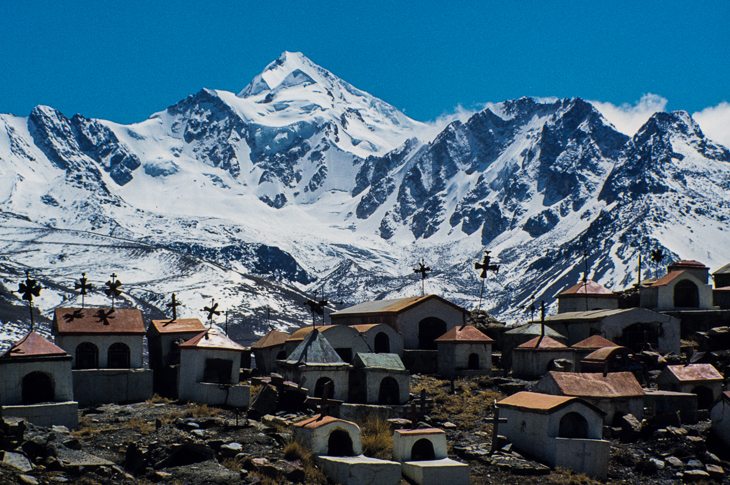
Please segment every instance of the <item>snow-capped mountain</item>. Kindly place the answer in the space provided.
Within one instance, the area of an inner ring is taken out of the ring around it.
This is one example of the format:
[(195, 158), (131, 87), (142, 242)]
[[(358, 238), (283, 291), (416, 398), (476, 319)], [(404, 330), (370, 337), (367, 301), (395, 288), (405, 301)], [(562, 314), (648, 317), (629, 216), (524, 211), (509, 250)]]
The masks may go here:
[[(206, 88), (140, 123), (127, 126), (77, 115), (69, 118), (50, 107), (38, 106), (25, 118), (0, 114), (0, 297), (6, 310), (0, 313), (6, 323), (27, 319), (27, 312), (14, 291), (28, 268), (47, 288), (36, 303), (46, 320), (58, 305), (79, 304), (73, 283), (84, 272), (100, 286), (114, 271), (126, 285), (126, 304), (144, 307), (149, 315), (162, 316), (168, 294), (174, 292), (188, 305), (180, 314), (201, 317), (200, 309), (214, 297), (228, 312), (234, 337), (251, 340), (271, 323), (283, 329), (312, 321), (302, 302), (313, 293), (350, 304), (366, 299), (405, 296), (420, 293), (420, 283), (411, 270), (422, 257), (434, 270), (426, 281), (426, 291), (437, 292), (469, 308), (477, 306), (480, 284), (472, 265), (487, 248), (502, 268), (488, 281), (484, 307), (510, 321), (525, 318), (521, 308), (533, 295), (550, 303), (557, 291), (578, 281), (586, 250), (591, 277), (617, 291), (636, 280), (638, 254), (663, 246), (673, 258), (698, 259), (714, 269), (730, 261), (730, 250), (723, 244), (730, 214), (730, 151), (707, 139), (687, 112), (657, 113), (631, 138), (619, 133), (592, 105), (580, 99), (546, 101), (524, 98), (501, 103), (439, 129), (410, 119), (390, 105), (354, 87), (299, 54), (285, 52), (237, 94)], [(107, 299), (96, 293), (88, 303), (102, 305)]]

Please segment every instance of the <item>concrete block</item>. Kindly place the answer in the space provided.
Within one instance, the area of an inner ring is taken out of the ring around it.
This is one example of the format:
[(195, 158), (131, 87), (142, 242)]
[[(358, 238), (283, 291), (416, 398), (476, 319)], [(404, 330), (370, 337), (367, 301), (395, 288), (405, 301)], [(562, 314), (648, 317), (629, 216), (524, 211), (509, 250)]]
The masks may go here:
[(401, 464), (393, 461), (382, 460), (359, 455), (360, 456), (344, 457), (320, 456), (314, 459), (326, 476), (334, 482), (345, 485), (397, 485), (401, 479)]
[(421, 485), (466, 485), (470, 484), (469, 465), (447, 458), (425, 461), (405, 462), (401, 464), (402, 474), (415, 483)]
[(149, 369), (85, 369), (85, 370), (72, 370), (73, 378), (74, 397), (82, 407), (100, 404), (134, 402), (141, 402), (153, 397), (153, 371)]
[(414, 448), (416, 448), (416, 453), (419, 453), (418, 449), (422, 448), (423, 440), (430, 442), (432, 459), (437, 460), (446, 458), (447, 454), (447, 445), (445, 432), (443, 430), (434, 428), (425, 428), (427, 429), (403, 430), (397, 430), (394, 432), (393, 453), (394, 460), (401, 462), (412, 461), (414, 453)]
[(68, 401), (59, 403), (49, 403), (30, 405), (6, 406), (0, 407), (0, 415), (4, 417), (15, 417), (22, 418), (35, 425), (39, 426), (50, 427), (54, 425), (64, 426), (70, 429), (74, 430), (78, 428), (78, 403), (74, 401)]

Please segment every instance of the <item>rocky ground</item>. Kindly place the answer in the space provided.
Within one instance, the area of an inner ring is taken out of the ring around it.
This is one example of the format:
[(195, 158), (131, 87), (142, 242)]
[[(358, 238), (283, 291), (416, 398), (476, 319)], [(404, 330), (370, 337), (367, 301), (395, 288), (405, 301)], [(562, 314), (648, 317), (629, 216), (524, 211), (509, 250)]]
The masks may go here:
[[(80, 429), (71, 432), (62, 427), (42, 428), (9, 420), (0, 427), (4, 456), (0, 462), (0, 484), (147, 484), (151, 483), (204, 485), (293, 483), (324, 484), (328, 482), (306, 451), (288, 444), (291, 438), (290, 425), (314, 412), (284, 413), (252, 417), (229, 410), (198, 405), (153, 401), (126, 405), (108, 405), (80, 410)], [(598, 482), (566, 470), (553, 470), (516, 452), (509, 443), (500, 440), (497, 452), (490, 455), (492, 427), (488, 419), (492, 414), (494, 401), (516, 390), (530, 387), (530, 383), (503, 379), (477, 378), (457, 381), (452, 392), (451, 382), (413, 375), (412, 390), (415, 400), (424, 394), (427, 403), (426, 414), (419, 416), (420, 426), (434, 426), (446, 430), (450, 456), (469, 463), (473, 484), (592, 484)], [(613, 435), (608, 483), (642, 484), (699, 483), (730, 483), (724, 471), (730, 469), (730, 451), (710, 435), (708, 419), (692, 425), (659, 428), (628, 419), (623, 428), (606, 429)], [(387, 457), (392, 443), (392, 430), (402, 419), (389, 423), (362, 423), (364, 450), (372, 456)]]

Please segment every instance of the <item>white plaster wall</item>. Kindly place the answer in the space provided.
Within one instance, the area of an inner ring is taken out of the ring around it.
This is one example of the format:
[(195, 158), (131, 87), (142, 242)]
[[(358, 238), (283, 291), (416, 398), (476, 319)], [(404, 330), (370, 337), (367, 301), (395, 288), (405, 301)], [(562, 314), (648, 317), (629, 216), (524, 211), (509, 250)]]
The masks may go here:
[(39, 371), (51, 376), (54, 388), (54, 401), (73, 401), (73, 381), (71, 371), (71, 362), (68, 358), (64, 360), (60, 360), (13, 361), (0, 364), (0, 405), (22, 405), (22, 381), (24, 377), (32, 372)]
[(276, 361), (276, 357), (278, 353), (285, 349), (285, 345), (283, 345), (261, 349), (253, 349), (253, 353), (255, 358), (257, 368), (264, 374), (268, 374), (276, 371), (277, 366)]
[(697, 387), (702, 386), (706, 387), (712, 391), (713, 397), (713, 401), (717, 399), (722, 392), (723, 382), (717, 381), (719, 382), (680, 382), (674, 385), (674, 389), (669, 389), (679, 392), (688, 393), (692, 393), (693, 389)]
[(447, 458), (447, 446), (446, 435), (442, 430), (425, 428), (416, 430), (395, 430), (393, 440), (393, 457), (395, 461), (402, 462), (406, 462), (411, 460), (411, 454), (413, 446), (416, 442), (422, 439), (427, 439), (431, 442), (434, 452), (434, 456), (436, 460)]
[(196, 382), (191, 385), (185, 386), (184, 390), (187, 394), (177, 396), (180, 401), (189, 401), (203, 404), (232, 406), (237, 407), (248, 407), (250, 398), (250, 386), (241, 384), (231, 385), (222, 385), (214, 383)]
[(556, 467), (572, 468), (576, 473), (584, 473), (600, 480), (606, 480), (608, 471), (608, 464), (610, 456), (610, 441), (599, 439), (556, 438), (552, 438), (552, 446), (555, 450), (555, 459), (553, 465)]
[[(299, 377), (305, 379), (303, 386), (308, 389), (308, 396), (314, 396), (316, 383), (321, 377), (327, 377), (333, 381), (334, 385), (334, 395), (330, 397), (336, 400), (347, 401), (349, 389), (349, 373), (351, 366), (345, 366), (341, 365), (328, 366), (320, 365), (316, 366), (308, 365), (299, 365)], [(298, 380), (293, 382), (299, 382)]]
[(293, 439), (309, 447), (313, 452), (317, 456), (327, 455), (328, 451), (329, 437), (332, 432), (339, 430), (346, 432), (352, 441), (353, 452), (356, 456), (362, 454), (361, 430), (355, 423), (342, 420), (338, 420), (320, 426), (315, 428), (309, 428), (301, 426), (293, 426), (292, 431)]
[(74, 430), (78, 428), (78, 403), (73, 401), (55, 403), (13, 406), (0, 406), (0, 416), (24, 418), (29, 422), (37, 426), (50, 427), (55, 425), (60, 426), (65, 426), (70, 430)]
[(512, 373), (514, 377), (527, 378), (536, 378), (540, 377), (546, 373), (549, 363), (556, 359), (566, 359), (572, 362), (574, 359), (574, 354), (571, 349), (545, 350), (517, 349), (517, 348), (512, 351)]
[(364, 353), (371, 352), (363, 338), (359, 334), (355, 328), (342, 325), (334, 325), (321, 332), (322, 336), (330, 343), (332, 347), (336, 349), (343, 348), (348, 348), (352, 349), (352, 354), (353, 358), (357, 352)]
[(181, 358), (179, 379), (178, 386), (178, 394), (180, 399), (186, 399), (201, 402), (205, 402), (202, 397), (197, 396), (200, 389), (196, 384), (203, 381), (205, 369), (205, 361), (208, 359), (222, 359), (231, 360), (232, 364), (230, 380), (231, 384), (238, 384), (240, 376), (240, 368), (241, 352), (221, 349), (209, 349), (201, 348), (187, 349), (183, 347), (181, 350)]
[(149, 369), (78, 369), (72, 371), (73, 378), (74, 398), (81, 407), (109, 403), (137, 402), (145, 401), (153, 396), (153, 371)]
[(385, 377), (392, 377), (397, 381), (399, 388), (399, 404), (405, 403), (409, 399), (410, 393), (410, 374), (407, 370), (397, 371), (382, 369), (365, 368), (364, 371), (367, 389), (367, 404), (378, 404), (380, 389), (380, 384)]
[(162, 359), (163, 365), (172, 365), (171, 359), (173, 343), (179, 339), (186, 341), (196, 336), (202, 332), (186, 332), (188, 333), (168, 334), (161, 334), (160, 338), (162, 354)]
[(596, 324), (592, 324), (592, 327), (601, 332), (606, 339), (616, 342), (620, 339), (624, 329), (631, 325), (638, 323), (655, 324), (658, 328), (658, 350), (665, 353), (672, 352), (680, 354), (680, 320), (671, 316), (658, 313), (645, 309), (633, 309), (632, 311), (621, 314), (608, 316), (600, 322)]
[(695, 277), (686, 273), (680, 277), (677, 277), (666, 285), (658, 288), (657, 305), (658, 311), (669, 311), (675, 309), (673, 300), (674, 296), (674, 287), (680, 282), (686, 280), (692, 281), (698, 287), (699, 297), (699, 307), (692, 309), (705, 310), (713, 309), (712, 302), (712, 287), (704, 282)]
[(115, 343), (124, 343), (130, 348), (130, 368), (143, 368), (143, 349), (144, 335), (64, 335), (55, 337), (55, 343), (73, 357), (72, 366), (76, 368), (75, 352), (78, 345), (84, 342), (90, 342), (97, 346), (99, 353), (99, 368), (107, 368), (108, 362), (108, 350), (111, 345)]
[(362, 337), (365, 341), (369, 349), (367, 352), (374, 352), (375, 344), (375, 338), (379, 333), (383, 332), (388, 336), (390, 348), (389, 353), (398, 354), (401, 358), (403, 357), (404, 341), (403, 336), (391, 327), (385, 324), (381, 324), (374, 327), (368, 331), (362, 334)]
[(454, 327), (463, 325), (466, 321), (466, 314), (436, 299), (430, 299), (420, 304), (399, 314), (397, 320), (397, 329), (403, 336), (405, 349), (417, 349), (419, 344), (419, 322), (428, 317), (435, 317), (443, 320), (446, 324), (446, 331)]
[(438, 373), (443, 376), (450, 378), (455, 377), (458, 371), (468, 369), (468, 363), (469, 357), (472, 353), (476, 353), (479, 357), (479, 370), (490, 370), (492, 367), (492, 345), (488, 343), (470, 343), (466, 342), (460, 343), (444, 342), (437, 344), (438, 354)]

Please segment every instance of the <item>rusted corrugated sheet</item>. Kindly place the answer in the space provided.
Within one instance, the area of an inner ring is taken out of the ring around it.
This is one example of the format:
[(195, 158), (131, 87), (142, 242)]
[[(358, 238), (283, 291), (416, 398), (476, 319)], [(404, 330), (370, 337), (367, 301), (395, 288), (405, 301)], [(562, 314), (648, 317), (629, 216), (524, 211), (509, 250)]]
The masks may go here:
[(402, 435), (411, 436), (430, 435), (434, 435), (445, 434), (444, 430), (436, 428), (420, 428), (422, 429), (406, 430), (398, 430), (396, 431)]
[(349, 424), (355, 424), (332, 416), (322, 416), (318, 414), (312, 417), (299, 422), (294, 424), (293, 426), (302, 428), (315, 429), (327, 424), (341, 422)]
[(141, 312), (135, 309), (118, 309), (114, 310), (101, 308), (56, 308), (53, 324), (55, 333), (59, 335), (70, 334), (146, 334)]
[(29, 357), (54, 356), (64, 356), (68, 355), (64, 350), (49, 341), (34, 331), (31, 331), (19, 341), (10, 347), (0, 358), (7, 359)]
[(668, 273), (654, 282), (651, 286), (656, 287), (664, 286), (666, 285), (675, 279), (685, 274), (685, 271), (673, 271)]
[(561, 297), (575, 295), (588, 295), (592, 297), (598, 297), (619, 298), (619, 295), (592, 280), (586, 280), (588, 281), (579, 283), (558, 294), (558, 297)]
[(200, 320), (196, 318), (190, 319), (164, 320), (153, 320), (150, 325), (160, 334), (188, 333), (189, 332), (200, 332), (204, 331), (206, 327), (204, 325)]
[(611, 347), (607, 347), (601, 348), (585, 356), (583, 360), (592, 361), (604, 361), (615, 355), (620, 354), (629, 354), (632, 352), (630, 348), (619, 346), (613, 346)]
[(620, 372), (604, 374), (583, 374), (579, 373), (550, 371), (543, 379), (552, 378), (564, 395), (591, 398), (625, 398), (645, 395), (642, 387), (631, 372)]
[(203, 332), (180, 345), (180, 349), (213, 349), (239, 351), (246, 351), (247, 349), (229, 338), (215, 328), (212, 328)]
[(289, 334), (279, 331), (274, 329), (270, 331), (264, 336), (250, 347), (253, 349), (260, 349), (274, 347), (284, 345), (285, 341), (291, 337)]
[(616, 344), (603, 337), (599, 335), (593, 335), (571, 346), (572, 348), (584, 350), (593, 349), (600, 349), (606, 347), (615, 347)]
[(449, 330), (443, 335), (434, 340), (437, 342), (476, 343), (493, 343), (493, 340), (475, 327), (471, 326), (466, 326), (464, 327), (454, 327)]
[(709, 268), (702, 263), (695, 260), (680, 260), (668, 266), (669, 272), (675, 269), (702, 269), (709, 270)]
[(567, 349), (568, 347), (546, 335), (540, 337), (536, 337), (518, 346), (517, 349), (547, 350), (563, 349)]
[(667, 366), (667, 370), (673, 374), (679, 381), (701, 381), (724, 380), (723, 376), (710, 364), (690, 364), (686, 365), (671, 365)]

